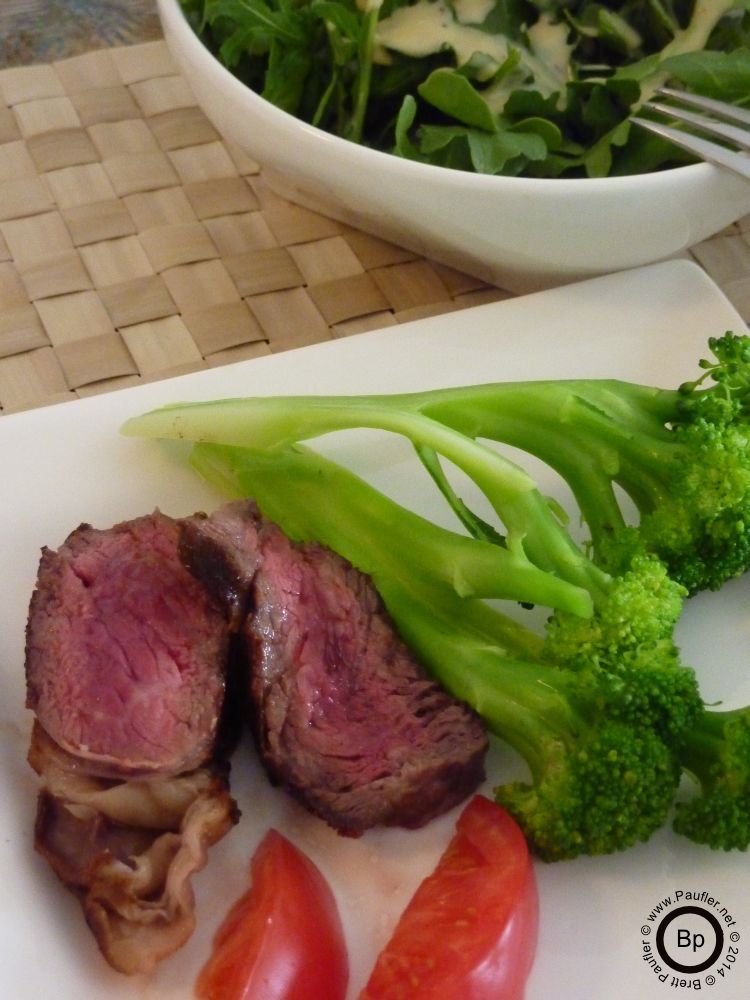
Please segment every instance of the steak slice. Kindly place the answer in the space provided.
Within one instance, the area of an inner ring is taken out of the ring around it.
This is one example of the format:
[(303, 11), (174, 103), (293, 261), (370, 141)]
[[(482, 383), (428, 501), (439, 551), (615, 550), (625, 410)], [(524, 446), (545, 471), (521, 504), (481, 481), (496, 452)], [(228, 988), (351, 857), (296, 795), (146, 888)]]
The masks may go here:
[(377, 824), (416, 828), (462, 801), (483, 781), (487, 737), (479, 717), (431, 679), (397, 635), (371, 580), (331, 550), (315, 543), (293, 544), (277, 526), (262, 518), (251, 501), (227, 504), (209, 517), (189, 519), (184, 526), (181, 550), (188, 565), (218, 596), (229, 594), (228, 609), (236, 624), (238, 606), (249, 610), (238, 629), (246, 654), (252, 722), (261, 756), (272, 779), (283, 785), (312, 811), (343, 834), (356, 835)]
[(181, 773), (199, 766), (213, 753), (224, 695), (228, 631), (223, 611), (185, 568), (178, 557), (179, 523), (158, 511), (103, 531), (84, 524), (74, 531), (57, 551), (43, 548), (29, 615), (26, 637), (27, 707), (34, 710), (41, 726), (61, 748), (88, 762), (90, 772), (110, 776)]

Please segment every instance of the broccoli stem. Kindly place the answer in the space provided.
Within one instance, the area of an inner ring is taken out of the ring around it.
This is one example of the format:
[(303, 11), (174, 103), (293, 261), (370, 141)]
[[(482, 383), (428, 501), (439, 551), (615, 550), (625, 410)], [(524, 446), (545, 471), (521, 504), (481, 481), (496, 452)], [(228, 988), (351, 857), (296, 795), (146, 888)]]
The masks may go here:
[(724, 711), (706, 710), (701, 714), (694, 725), (685, 734), (683, 747), (680, 754), (682, 766), (703, 785), (708, 786), (715, 777), (715, 770), (726, 744), (727, 724), (734, 720), (741, 720), (749, 711), (745, 708)]
[[(630, 495), (640, 510), (653, 510), (667, 493), (668, 475), (664, 472), (676, 449), (675, 438), (666, 425), (674, 416), (679, 396), (676, 391), (657, 389), (611, 380), (502, 383), (434, 391), (399, 398), (399, 404), (426, 414), (474, 437), (487, 438), (518, 447), (542, 459), (563, 476), (579, 499), (587, 523), (621, 524), (622, 516), (611, 489), (611, 482), (618, 482)], [(606, 485), (601, 472), (606, 473), (610, 485)]]
[(595, 604), (606, 598), (610, 581), (609, 575), (590, 561), (576, 545), (527, 474), (504, 456), (458, 430), (400, 404), (401, 397), (278, 397), (231, 399), (202, 403), (167, 406), (127, 421), (123, 433), (271, 449), (277, 449), (334, 431), (358, 427), (378, 428), (402, 434), (416, 445), (431, 448), (467, 474), (483, 492), (506, 528), (508, 549), (526, 557), (538, 567), (590, 592)]
[(549, 767), (549, 746), (570, 751), (587, 726), (562, 685), (558, 690), (555, 680), (562, 675), (546, 664), (519, 658), (517, 652), (510, 653), (497, 646), (489, 646), (478, 634), (475, 642), (467, 642), (467, 621), (463, 611), (436, 596), (428, 602), (410, 604), (398, 584), (388, 580), (382, 587), (381, 595), (402, 637), (435, 678), (456, 698), (472, 706), (482, 718), (489, 731), (513, 748), (526, 762), (535, 781), (541, 781)]
[(219, 401), (185, 409), (167, 408), (129, 422), (130, 432), (184, 435), (190, 438), (264, 447), (276, 447), (348, 427), (377, 427), (403, 434), (417, 444), (429, 446), (472, 476), (508, 529), (508, 545), (521, 543), (536, 564), (590, 589), (600, 599), (608, 585), (596, 576), (547, 509), (547, 504), (515, 465), (477, 441), (482, 438), (518, 447), (550, 464), (570, 485), (596, 546), (626, 524), (612, 485), (617, 482), (631, 498), (642, 516), (656, 509), (669, 497), (671, 463), (683, 448), (667, 425), (675, 416), (680, 398), (679, 392), (611, 380), (560, 380), (476, 385), (407, 394), (327, 397), (293, 397)]

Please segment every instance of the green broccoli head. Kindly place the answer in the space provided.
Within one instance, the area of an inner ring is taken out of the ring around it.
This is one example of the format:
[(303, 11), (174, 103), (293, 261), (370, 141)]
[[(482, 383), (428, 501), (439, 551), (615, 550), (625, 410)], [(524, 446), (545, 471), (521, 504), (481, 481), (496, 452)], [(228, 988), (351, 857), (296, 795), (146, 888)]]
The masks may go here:
[(613, 578), (609, 595), (592, 617), (585, 619), (563, 612), (557, 612), (548, 619), (543, 655), (546, 661), (576, 672), (582, 689), (587, 686), (589, 696), (608, 706), (609, 716), (632, 724), (649, 726), (666, 739), (677, 741), (703, 710), (703, 705), (694, 671), (683, 665), (680, 652), (673, 639), (674, 628), (683, 609), (685, 589), (668, 576), (666, 568), (660, 560), (638, 553), (623, 576)]
[(558, 611), (549, 620), (547, 626), (546, 656), (559, 665), (576, 667), (596, 659), (615, 668), (625, 654), (651, 647), (671, 638), (684, 606), (685, 589), (668, 575), (667, 567), (661, 560), (638, 551), (629, 559), (627, 567), (620, 575), (612, 577), (605, 597), (597, 603), (593, 617), (585, 618)]
[(687, 733), (704, 711), (695, 671), (683, 665), (672, 634), (683, 607), (685, 590), (670, 578), (662, 561), (637, 553), (622, 576), (613, 578), (607, 598), (598, 604), (592, 618), (584, 619), (559, 611), (549, 618), (542, 656), (549, 665), (547, 681), (571, 706), (576, 723), (563, 725), (547, 713), (543, 721), (548, 728), (538, 743), (544, 753), (526, 754), (534, 784), (515, 783), (497, 789), (498, 800), (515, 815), (537, 853), (547, 861), (620, 850), (646, 839), (666, 820), (680, 777), (679, 751)]
[(696, 380), (683, 383), (679, 391), (684, 400), (684, 412), (688, 419), (697, 402), (701, 406), (701, 390), (706, 380), (710, 378), (721, 391), (711, 390), (706, 394), (711, 401), (725, 400), (730, 407), (744, 409), (746, 413), (750, 413), (748, 406), (750, 399), (750, 337), (726, 331), (722, 337), (709, 337), (708, 346), (714, 359), (703, 359), (698, 363), (704, 374)]
[[(522, 753), (530, 769), (531, 781), (505, 784), (495, 790), (497, 800), (517, 818), (536, 854), (546, 860), (560, 860), (580, 855), (612, 853), (646, 840), (666, 821), (682, 774), (679, 752), (688, 728), (703, 709), (694, 672), (669, 662), (653, 665), (653, 657), (632, 654), (618, 671), (610, 671), (594, 660), (574, 670), (550, 665), (533, 670), (515, 666), (514, 708), (507, 712), (501, 734)], [(520, 741), (514, 740), (513, 714), (520, 715), (520, 705), (532, 709), (523, 715)], [(539, 694), (529, 690), (530, 681), (543, 691)]]
[(675, 752), (652, 730), (613, 720), (586, 729), (572, 744), (553, 739), (546, 742), (544, 765), (538, 765), (533, 784), (514, 782), (495, 789), (495, 799), (512, 813), (523, 830), (536, 854), (546, 861), (566, 860), (582, 855), (601, 855), (626, 849), (649, 838), (665, 821), (679, 783), (680, 767)]
[(696, 675), (692, 669), (680, 664), (676, 647), (667, 640), (662, 640), (652, 650), (642, 649), (624, 657), (617, 670), (603, 672), (598, 680), (601, 698), (606, 698), (612, 715), (628, 724), (647, 727), (677, 748), (682, 746), (685, 734), (701, 715), (704, 707)]
[(677, 804), (674, 825), (675, 831), (698, 843), (706, 844), (716, 850), (746, 850), (750, 844), (750, 708), (728, 712), (706, 711), (693, 731), (688, 733), (684, 762), (686, 769), (694, 775), (700, 786), (698, 793), (691, 799)]
[[(725, 582), (745, 572), (750, 566), (750, 427), (736, 402), (704, 396), (692, 422), (674, 426), (671, 446), (667, 452), (659, 452), (659, 476), (649, 480), (651, 492), (641, 499), (638, 525), (627, 524), (609, 532), (599, 531), (595, 542), (596, 558), (614, 575), (624, 572), (642, 552), (654, 553), (666, 566), (670, 577), (684, 587), (687, 596), (706, 590), (718, 590)], [(731, 411), (737, 417), (738, 423), (723, 422)], [(627, 485), (634, 489), (639, 486), (631, 478)]]
[(658, 505), (642, 516), (638, 532), (640, 543), (647, 550), (657, 552), (666, 563), (673, 578), (680, 581), (690, 594), (705, 590), (717, 590), (727, 581), (745, 572), (750, 565), (750, 424), (726, 425), (709, 421), (701, 414), (693, 423), (675, 428), (675, 442), (678, 446), (673, 458), (669, 500)]
[[(723, 337), (708, 339), (713, 359), (699, 362), (704, 375), (679, 387), (669, 422), (672, 438), (671, 457), (660, 453), (657, 459), (665, 463), (660, 481), (663, 493), (658, 488), (649, 500), (649, 508), (642, 510), (638, 536), (645, 550), (657, 552), (669, 567), (671, 576), (683, 583), (689, 593), (719, 589), (723, 583), (750, 568), (750, 338), (727, 333)], [(705, 386), (709, 378), (714, 384)]]

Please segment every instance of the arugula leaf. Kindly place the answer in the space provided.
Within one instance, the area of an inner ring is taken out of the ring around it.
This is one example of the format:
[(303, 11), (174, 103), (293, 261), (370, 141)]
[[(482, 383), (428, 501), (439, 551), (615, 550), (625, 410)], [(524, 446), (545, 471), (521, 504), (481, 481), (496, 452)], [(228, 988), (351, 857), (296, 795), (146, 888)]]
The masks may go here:
[[(467, 136), (472, 163), (476, 172), (492, 174), (501, 173), (511, 163), (521, 158), (525, 161), (543, 161), (547, 154), (547, 147), (542, 136), (534, 132), (528, 132), (505, 130), (492, 135), (471, 130)], [(522, 164), (517, 163), (515, 169), (520, 171)]]
[(356, 42), (359, 37), (361, 24), (361, 18), (356, 12), (333, 0), (313, 0), (310, 6), (311, 11), (323, 21), (336, 28), (340, 37), (354, 44), (347, 53), (347, 58), (352, 56), (356, 47)]
[(700, 94), (742, 104), (750, 104), (750, 47), (727, 53), (709, 51), (686, 53), (666, 59), (661, 66), (670, 76), (684, 84), (688, 89)]
[(496, 0), (482, 25), (484, 30), (490, 33), (501, 34), (516, 42), (524, 42), (526, 25), (537, 18), (530, 16), (530, 8), (537, 8), (536, 16), (551, 5), (546, 3), (534, 4), (527, 3), (522, 0)]
[(480, 129), (458, 126), (437, 126), (425, 125), (418, 130), (419, 150), (431, 162), (439, 161), (442, 165), (455, 167), (469, 160), (476, 173), (495, 174), (520, 169), (523, 161), (543, 161), (549, 151), (543, 137), (535, 132), (522, 132), (502, 128), (492, 134)]
[(309, 51), (303, 47), (283, 48), (275, 39), (271, 44), (268, 64), (262, 96), (279, 107), (293, 113), (299, 108), (310, 69), (311, 63)]
[(541, 117), (532, 117), (519, 120), (512, 126), (514, 131), (538, 135), (543, 140), (546, 147), (549, 151), (560, 149), (563, 145), (563, 136), (559, 127), (551, 120)]
[(409, 159), (420, 159), (419, 150), (411, 141), (409, 137), (409, 132), (416, 118), (417, 105), (415, 98), (408, 93), (404, 98), (396, 120), (395, 129), (395, 144), (394, 151), (403, 157)]
[(625, 145), (629, 137), (631, 126), (628, 120), (622, 122), (600, 138), (584, 153), (582, 160), (588, 177), (603, 177), (611, 174), (613, 159), (613, 147)]
[(495, 118), (485, 100), (465, 76), (446, 67), (435, 70), (418, 88), (418, 92), (423, 99), (458, 122), (490, 132), (496, 131)]
[[(336, 0), (313, 0), (309, 9), (321, 22), (327, 34), (333, 68), (331, 80), (317, 108), (313, 123), (317, 124), (324, 118), (328, 108), (337, 102), (339, 111), (339, 133), (352, 141), (361, 141), (364, 117), (367, 103), (372, 57), (372, 42), (375, 19), (371, 13), (364, 17), (357, 9), (347, 7)], [(357, 67), (352, 74), (352, 66)]]
[(287, 0), (279, 0), (276, 9), (262, 0), (206, 0), (204, 14), (206, 21), (210, 24), (219, 19), (235, 21), (240, 28), (244, 38), (252, 33), (255, 39), (269, 45), (274, 40), (280, 40), (296, 46), (305, 44), (308, 40), (308, 34), (304, 26), (304, 19), (299, 16), (298, 8)]

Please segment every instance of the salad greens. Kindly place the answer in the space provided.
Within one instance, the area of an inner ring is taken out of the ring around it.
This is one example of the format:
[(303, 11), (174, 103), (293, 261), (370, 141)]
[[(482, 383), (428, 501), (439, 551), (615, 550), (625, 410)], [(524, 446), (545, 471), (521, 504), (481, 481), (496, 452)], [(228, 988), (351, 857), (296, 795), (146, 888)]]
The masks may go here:
[(707, 95), (750, 106), (750, 0), (625, 0), (621, 2), (538, 0), (180, 0), (187, 18), (207, 46), (244, 82), (278, 107), (331, 133), (418, 161), (481, 173), (545, 177), (598, 176), (644, 172), (685, 162), (688, 155), (630, 125), (628, 117), (657, 86), (667, 82)]

